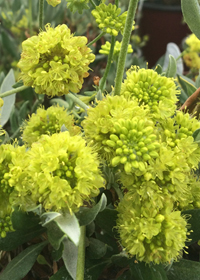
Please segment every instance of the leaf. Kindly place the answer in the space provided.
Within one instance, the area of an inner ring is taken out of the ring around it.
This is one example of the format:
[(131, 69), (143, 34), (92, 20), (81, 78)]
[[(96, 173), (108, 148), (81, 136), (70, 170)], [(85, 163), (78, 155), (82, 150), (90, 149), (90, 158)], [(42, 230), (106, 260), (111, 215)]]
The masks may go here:
[(48, 239), (54, 249), (57, 250), (59, 249), (62, 241), (65, 236), (64, 232), (60, 229), (55, 221), (51, 221), (51, 223), (48, 223), (44, 226), (48, 229), (47, 230)]
[(200, 86), (200, 71), (199, 69), (199, 74), (197, 78), (196, 77), (195, 85), (198, 89)]
[(174, 262), (170, 269), (167, 273), (168, 280), (200, 280), (200, 263), (198, 262), (183, 259), (178, 262)]
[(178, 79), (179, 82), (184, 91), (187, 95), (188, 97), (192, 95), (196, 90), (197, 88), (195, 87), (195, 83), (190, 79), (182, 75), (177, 75)]
[(72, 214), (66, 213), (64, 213), (64, 214), (56, 218), (55, 219), (54, 221), (56, 222), (58, 226), (71, 240), (76, 246), (78, 245), (80, 237), (80, 227), (78, 221), (76, 217), (72, 212)]
[(141, 280), (168, 280), (167, 276), (162, 264), (156, 265), (151, 264), (147, 264), (143, 262), (135, 262), (132, 258), (129, 265), (130, 265), (131, 273), (134, 278), (134, 279)]
[[(182, 213), (184, 216), (185, 214), (188, 221), (189, 226), (190, 224), (189, 232), (190, 230), (190, 234), (188, 238), (191, 240), (185, 244), (187, 245), (187, 246), (196, 242), (199, 240), (200, 240), (200, 228), (199, 224), (200, 218), (200, 209), (190, 209), (192, 210), (187, 210), (182, 212)], [(191, 231), (192, 229), (192, 233)]]
[(61, 259), (63, 252), (64, 246), (62, 242), (60, 245), (60, 248), (57, 250), (53, 249), (51, 253), (51, 255), (54, 261), (57, 261)]
[(3, 48), (11, 55), (17, 60), (19, 59), (19, 53), (17, 52), (18, 48), (16, 42), (12, 36), (4, 29), (2, 30), (1, 31), (1, 32)]
[(175, 77), (177, 69), (176, 62), (175, 58), (171, 55), (169, 55), (169, 62), (168, 66), (166, 70), (166, 77)]
[(163, 73), (162, 72), (162, 67), (159, 63), (155, 68), (154, 71), (155, 71), (159, 74)]
[[(16, 93), (9, 96), (3, 98), (4, 104), (1, 110), (1, 114), (0, 123), (1, 126), (4, 126), (8, 120), (10, 116), (10, 114), (14, 105), (16, 97)], [(11, 69), (5, 78), (2, 84), (0, 89), (0, 93), (3, 93), (7, 91), (12, 90), (12, 86), (15, 82), (14, 72), (13, 69)]]
[(129, 261), (130, 261), (129, 257), (125, 252), (121, 252), (121, 253), (113, 255), (112, 255), (111, 259), (112, 263), (113, 263), (118, 266), (121, 267), (127, 267), (125, 266), (129, 265)]
[(105, 209), (107, 201), (105, 194), (102, 194), (101, 198), (97, 204), (94, 207), (90, 208), (81, 208), (79, 212), (76, 215), (78, 218), (80, 222), (80, 226), (84, 225), (88, 225), (96, 218), (97, 214)]
[[(86, 268), (87, 267), (85, 271), (85, 278), (88, 279), (95, 280), (99, 279), (99, 277), (102, 272), (107, 265), (110, 264), (110, 261), (108, 260), (100, 262), (99, 259), (97, 262), (95, 259), (96, 263), (92, 265), (91, 264), (88, 268), (88, 266), (86, 262)], [(86, 259), (86, 261), (87, 263), (88, 262), (88, 259)]]
[(15, 230), (27, 230), (37, 226), (40, 226), (40, 228), (43, 228), (39, 225), (40, 221), (40, 217), (31, 212), (28, 213), (23, 211), (19, 210), (16, 209), (12, 214), (12, 223)]
[(103, 257), (106, 253), (107, 252), (107, 248), (108, 246), (104, 243), (97, 239), (93, 238), (89, 238), (89, 248), (88, 246), (87, 251), (89, 258), (94, 259), (99, 259)]
[(73, 280), (73, 279), (68, 272), (65, 267), (66, 266), (62, 266), (58, 271), (58, 272), (49, 278), (49, 280)]
[(41, 243), (33, 245), (29, 247), (23, 251), (9, 263), (5, 269), (1, 274), (0, 276), (0, 280), (21, 280), (29, 271), (35, 262), (37, 258), (38, 255), (48, 242), (49, 241), (46, 241)]
[(5, 78), (5, 74), (3, 72), (3, 70), (0, 74), (0, 87), (2, 83)]
[(42, 226), (46, 226), (46, 224), (50, 223), (52, 221), (56, 219), (54, 218), (61, 216), (61, 214), (56, 212), (47, 212), (43, 214), (40, 216)]
[(17, 130), (19, 126), (18, 121), (18, 110), (14, 107), (13, 107), (11, 112), (10, 115), (9, 121), (10, 119), (11, 132), (13, 133)]
[(200, 143), (200, 128), (195, 131), (194, 132), (192, 136), (193, 136), (195, 143), (196, 141), (199, 145)]
[(200, 22), (200, 9), (199, 5), (198, 0), (181, 0), (181, 6), (184, 19), (187, 24), (192, 32), (193, 33), (197, 36), (198, 39), (200, 39), (200, 28), (199, 30)]
[(114, 227), (116, 226), (117, 212), (118, 211), (111, 209), (107, 208), (105, 209), (97, 215), (96, 219), (96, 223), (100, 228), (104, 230), (112, 237), (114, 236)]
[(20, 108), (19, 111), (18, 122), (20, 126), (22, 122), (26, 119), (27, 115), (27, 110), (28, 112), (27, 108), (29, 103), (29, 100), (28, 100), (24, 102)]
[(66, 238), (63, 240), (64, 248), (62, 257), (66, 268), (69, 273), (74, 280), (76, 279), (77, 260), (78, 258), (78, 247), (74, 245), (73, 241), (72, 243), (68, 238)]
[[(168, 43), (167, 45), (165, 57), (164, 61), (163, 70), (165, 71), (168, 67), (170, 59), (169, 55), (170, 56), (171, 54), (174, 58), (176, 63), (176, 67), (177, 69), (175, 75), (176, 73), (182, 76), (184, 68), (182, 59), (181, 56), (180, 58), (181, 54), (179, 47), (174, 43)], [(179, 58), (177, 62), (176, 59), (178, 58)]]

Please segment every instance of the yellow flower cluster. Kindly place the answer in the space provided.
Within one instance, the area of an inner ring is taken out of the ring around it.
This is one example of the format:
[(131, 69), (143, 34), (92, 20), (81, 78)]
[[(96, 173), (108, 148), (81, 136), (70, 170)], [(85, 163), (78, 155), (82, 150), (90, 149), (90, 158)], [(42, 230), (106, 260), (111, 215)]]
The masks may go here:
[(200, 41), (196, 36), (195, 34), (191, 34), (185, 41), (188, 47), (187, 47), (183, 57), (185, 63), (189, 68), (200, 69), (200, 56), (199, 58), (200, 50)]

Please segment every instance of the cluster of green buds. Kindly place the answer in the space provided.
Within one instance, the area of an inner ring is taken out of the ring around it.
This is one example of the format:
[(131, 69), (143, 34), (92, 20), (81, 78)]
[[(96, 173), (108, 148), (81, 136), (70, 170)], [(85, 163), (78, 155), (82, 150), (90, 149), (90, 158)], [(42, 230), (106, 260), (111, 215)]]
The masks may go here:
[[(103, 46), (102, 44), (100, 51), (99, 49), (99, 53), (107, 55), (109, 55), (111, 46), (110, 42), (106, 41), (106, 42)], [(116, 41), (115, 43), (113, 57), (114, 58), (118, 57), (121, 49), (121, 46), (122, 42)], [(129, 44), (128, 47), (127, 53), (133, 53), (133, 50), (131, 44)]]
[[(98, 102), (97, 107), (88, 109), (88, 115), (83, 122), (83, 126), (87, 142), (98, 150), (102, 163), (106, 161), (111, 168), (115, 168), (119, 182), (126, 193), (124, 199), (119, 203), (118, 210), (119, 214), (117, 223), (122, 244), (130, 255), (141, 261), (159, 263), (164, 263), (178, 258), (185, 245), (187, 238), (187, 220), (180, 214), (180, 210), (198, 207), (197, 199), (200, 195), (200, 190), (193, 170), (197, 169), (200, 158), (200, 149), (192, 136), (195, 130), (200, 128), (200, 123), (187, 114), (175, 111), (178, 92), (173, 79), (160, 76), (152, 70), (144, 69), (133, 69), (127, 73), (127, 78), (123, 85), (120, 96), (109, 96)], [(176, 242), (178, 235), (180, 242)]]
[[(92, 11), (92, 15), (94, 16), (99, 27), (103, 32), (108, 33), (114, 36), (117, 36), (120, 31), (122, 35), (123, 33), (125, 25), (126, 18), (127, 16), (127, 12), (125, 12), (120, 15), (121, 11), (122, 10), (115, 5), (110, 3), (107, 5), (103, 3), (98, 6)], [(134, 25), (133, 28), (131, 29), (134, 29)]]
[(84, 140), (81, 136), (70, 136), (69, 132), (67, 131), (60, 133), (56, 133), (50, 136), (44, 135), (36, 142), (32, 144), (31, 149), (27, 150), (23, 163), (25, 168), (19, 173), (22, 164), (20, 159), (15, 161), (16, 168), (12, 170), (12, 180), (16, 190), (12, 196), (12, 201), (13, 205), (19, 205), (22, 209), (26, 209), (27, 206), (41, 204), (45, 211), (70, 212), (74, 212), (78, 210), (80, 206), (84, 205), (85, 201), (89, 202), (91, 198), (96, 197), (99, 193), (99, 188), (104, 187), (104, 181), (100, 174), (99, 163), (97, 156), (93, 149), (87, 146)]
[(176, 88), (176, 86), (173, 79), (162, 76), (153, 70), (149, 69), (140, 69), (137, 67), (133, 67), (127, 71), (127, 77), (122, 85), (122, 89), (120, 94), (124, 96), (129, 99), (136, 99), (140, 105), (144, 104), (149, 107), (151, 111), (152, 117), (159, 120), (160, 119), (167, 118), (172, 116), (176, 108), (176, 102), (178, 101), (177, 96), (180, 92)]
[(11, 232), (14, 231), (12, 224), (12, 221), (10, 216), (7, 216), (3, 218), (0, 218), (0, 234), (1, 238), (5, 238), (7, 234), (7, 232)]
[(43, 134), (52, 135), (52, 134), (61, 132), (62, 126), (64, 125), (66, 130), (69, 131), (70, 135), (73, 135), (80, 134), (80, 127), (75, 125), (75, 121), (72, 115), (69, 115), (64, 107), (55, 106), (51, 106), (46, 110), (43, 108), (39, 108), (36, 113), (32, 114), (28, 121), (26, 121), (23, 130), (22, 138), (24, 142), (30, 146), (31, 146), (31, 144), (39, 140)]
[(82, 36), (72, 36), (70, 30), (66, 25), (60, 25), (53, 29), (49, 24), (45, 26), (46, 31), (41, 31), (38, 36), (33, 36), (22, 43), (22, 51), (21, 58), (18, 64), (18, 66), (21, 70), (20, 78), (22, 79), (25, 85), (34, 87), (36, 93), (42, 94), (46, 94), (51, 97), (56, 95), (60, 96), (69, 93), (69, 91), (76, 93), (80, 91), (83, 83), (83, 78), (88, 77), (89, 64), (94, 60), (95, 56), (87, 46), (87, 38)]

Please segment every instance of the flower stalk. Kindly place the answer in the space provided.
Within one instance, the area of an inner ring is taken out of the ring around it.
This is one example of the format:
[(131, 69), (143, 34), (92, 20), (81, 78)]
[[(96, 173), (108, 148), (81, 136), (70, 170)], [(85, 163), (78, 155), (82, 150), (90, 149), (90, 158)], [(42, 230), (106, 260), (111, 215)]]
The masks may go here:
[(66, 96), (70, 96), (68, 97), (70, 98), (77, 104), (86, 111), (89, 107), (77, 97), (71, 93), (70, 93)]
[(127, 52), (131, 34), (132, 30), (133, 23), (135, 15), (138, 2), (138, 0), (130, 0), (127, 16), (126, 22), (124, 30), (122, 44), (120, 52), (119, 57), (117, 68), (117, 71), (115, 81), (115, 86), (114, 95), (119, 95), (120, 93), (124, 70), (125, 65), (126, 57)]
[(81, 229), (81, 234), (78, 249), (78, 254), (77, 265), (76, 280), (84, 280), (84, 275), (85, 259), (85, 240), (86, 226), (81, 226), (80, 231)]
[(104, 34), (105, 36), (105, 32), (102, 31), (96, 38), (87, 44), (87, 47), (89, 47), (99, 40)]
[(42, 29), (43, 31), (44, 25), (44, 0), (39, 0), (39, 29), (41, 30)]
[(13, 94), (16, 93), (20, 92), (30, 87), (28, 86), (24, 86), (23, 84), (23, 86), (13, 89), (9, 91), (7, 91), (3, 93), (0, 94), (1, 99), (2, 98)]

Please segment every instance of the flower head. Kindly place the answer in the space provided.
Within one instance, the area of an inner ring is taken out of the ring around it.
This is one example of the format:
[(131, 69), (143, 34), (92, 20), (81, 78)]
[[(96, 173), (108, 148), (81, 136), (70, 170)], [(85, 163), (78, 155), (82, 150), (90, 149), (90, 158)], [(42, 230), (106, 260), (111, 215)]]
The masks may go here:
[(36, 114), (32, 114), (28, 121), (25, 124), (23, 129), (23, 133), (22, 137), (24, 142), (28, 144), (29, 146), (34, 142), (38, 141), (40, 137), (44, 134), (51, 135), (55, 133), (59, 133), (61, 131), (61, 127), (64, 125), (65, 127), (69, 132), (72, 136), (80, 133), (80, 127), (79, 127), (74, 124), (75, 122), (73, 116), (68, 114), (64, 107), (55, 106), (51, 106), (53, 107), (49, 107), (46, 111), (43, 107), (38, 109)]
[(69, 132), (62, 132), (51, 136), (45, 135), (37, 142), (32, 144), (31, 148), (27, 153), (27, 161), (29, 164), (26, 168), (24, 177), (18, 178), (16, 172), (13, 176), (14, 183), (17, 187), (18, 195), (13, 198), (15, 204), (19, 205), (26, 208), (27, 205), (22, 204), (29, 201), (36, 204), (41, 203), (43, 207), (46, 211), (77, 211), (79, 207), (84, 205), (84, 201), (88, 201), (99, 194), (99, 188), (103, 187), (103, 179), (98, 168), (99, 163), (96, 155), (80, 136), (70, 136)]
[[(108, 55), (110, 51), (111, 46), (110, 42), (106, 41), (106, 44), (102, 45), (100, 50), (99, 53)], [(114, 55), (113, 53), (114, 57), (120, 56), (119, 55), (121, 48), (121, 43), (123, 42), (116, 41), (114, 48)], [(133, 51), (131, 44), (129, 44), (128, 47), (127, 53), (132, 53)]]
[(173, 206), (168, 198), (162, 197), (165, 201), (165, 207), (160, 207), (156, 205), (156, 201), (143, 200), (138, 194), (132, 194), (129, 191), (125, 196), (123, 200), (119, 203), (118, 210), (119, 213), (117, 223), (118, 228), (122, 245), (124, 246), (126, 250), (131, 256), (135, 256), (137, 260), (149, 263), (152, 262), (157, 264), (170, 262), (171, 260), (179, 258), (181, 252), (185, 246), (185, 243), (187, 239), (187, 221), (181, 216), (181, 212), (177, 211), (173, 211)]
[(21, 58), (17, 66), (21, 69), (21, 78), (25, 85), (34, 87), (36, 92), (41, 94), (45, 93), (51, 97), (56, 95), (60, 96), (69, 93), (70, 90), (76, 93), (80, 90), (83, 82), (83, 78), (87, 77), (89, 68), (88, 65), (94, 60), (95, 56), (91, 54), (91, 50), (86, 46), (87, 38), (79, 36), (74, 37), (70, 33), (70, 29), (65, 25), (60, 25), (53, 29), (49, 24), (45, 26), (46, 31), (40, 32), (38, 36), (33, 36), (22, 43), (22, 51)]
[(117, 36), (120, 31), (123, 34), (125, 23), (127, 15), (127, 12), (125, 12), (120, 15), (121, 11), (121, 9), (119, 8), (117, 8), (117, 6), (110, 3), (107, 5), (103, 3), (98, 6), (92, 12), (92, 14), (95, 18), (98, 25), (101, 30), (114, 36)]
[(176, 95), (180, 93), (176, 88), (176, 86), (173, 79), (162, 76), (158, 74), (154, 70), (148, 69), (141, 69), (134, 67), (127, 71), (127, 77), (122, 85), (121, 94), (128, 99), (133, 99), (137, 100), (140, 104), (144, 104), (150, 108), (153, 117), (157, 120), (172, 116), (176, 108), (175, 104), (178, 100)]
[(54, 7), (61, 3), (61, 0), (47, 0), (47, 3), (50, 5)]

